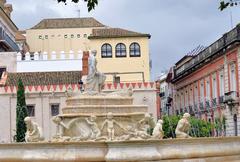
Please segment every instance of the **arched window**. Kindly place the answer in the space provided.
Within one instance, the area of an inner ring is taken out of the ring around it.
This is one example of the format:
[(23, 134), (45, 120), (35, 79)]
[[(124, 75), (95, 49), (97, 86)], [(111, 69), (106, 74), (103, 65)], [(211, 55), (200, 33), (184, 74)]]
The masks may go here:
[(126, 57), (126, 48), (125, 44), (121, 43), (118, 43), (116, 46), (115, 53), (116, 51), (116, 57)]
[(109, 44), (106, 43), (102, 45), (101, 50), (101, 55), (103, 58), (106, 57), (104, 58), (108, 57), (112, 57), (112, 46)]
[(132, 43), (130, 46), (130, 57), (140, 57), (141, 56), (140, 45), (137, 43)]

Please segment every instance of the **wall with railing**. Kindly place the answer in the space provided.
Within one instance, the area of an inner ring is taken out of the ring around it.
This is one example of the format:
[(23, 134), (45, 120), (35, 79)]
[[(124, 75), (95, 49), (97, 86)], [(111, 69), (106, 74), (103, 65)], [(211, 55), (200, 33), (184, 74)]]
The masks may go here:
[(44, 72), (63, 71), (82, 71), (82, 64), (83, 52), (81, 51), (75, 52), (71, 51), (67, 53), (63, 51), (59, 53), (53, 52), (49, 54), (47, 52), (39, 53), (38, 52), (32, 53), (27, 52), (26, 54), (17, 53), (17, 72)]
[(202, 51), (196, 56), (192, 59), (177, 69), (175, 69), (175, 79), (176, 79), (187, 71), (190, 70), (191, 70), (199, 64), (204, 62), (210, 57), (214, 55), (225, 48), (226, 48), (230, 45), (238, 41), (240, 41), (240, 25), (237, 25), (236, 27), (227, 33), (225, 34), (219, 39), (213, 43), (208, 47)]

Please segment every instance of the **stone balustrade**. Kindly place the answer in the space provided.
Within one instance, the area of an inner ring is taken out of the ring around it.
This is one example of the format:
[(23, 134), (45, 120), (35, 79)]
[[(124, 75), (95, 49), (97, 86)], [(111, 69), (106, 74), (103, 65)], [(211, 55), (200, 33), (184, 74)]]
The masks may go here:
[(25, 161), (34, 162), (75, 162), (126, 162), (139, 162), (154, 161), (169, 162), (167, 161), (176, 162), (237, 162), (240, 158), (240, 137), (226, 137), (224, 138), (203, 138), (181, 139), (154, 140), (138, 141), (100, 142), (76, 142), (54, 143), (50, 142), (32, 143), (4, 144), (0, 144), (0, 162), (8, 162), (12, 161), (17, 162), (27, 162)]
[(57, 52), (53, 51), (50, 53), (44, 52), (42, 53), (38, 52), (30, 53), (28, 52), (23, 55), (19, 52), (18, 54), (17, 52), (17, 60), (18, 62), (23, 61), (33, 61), (54, 60), (69, 60), (78, 59), (82, 59), (83, 55), (83, 51), (80, 50), (76, 52), (72, 51), (66, 52), (62, 51), (59, 53), (55, 53)]
[(70, 51), (67, 53), (63, 51), (59, 52), (61, 53), (57, 53), (54, 51), (50, 53), (50, 54), (46, 52), (40, 53), (39, 52), (31, 53), (28, 52), (23, 55), (21, 53), (17, 53), (17, 72), (44, 72), (65, 71), (82, 71), (83, 67), (82, 59), (83, 57), (83, 51), (73, 52), (75, 51)]

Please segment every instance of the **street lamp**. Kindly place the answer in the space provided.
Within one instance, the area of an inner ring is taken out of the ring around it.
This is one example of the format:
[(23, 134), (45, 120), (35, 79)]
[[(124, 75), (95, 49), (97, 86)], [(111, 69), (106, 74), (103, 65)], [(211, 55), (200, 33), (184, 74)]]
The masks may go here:
[(80, 85), (80, 91), (83, 92), (84, 91), (83, 84), (84, 84), (82, 80), (79, 80), (78, 84)]

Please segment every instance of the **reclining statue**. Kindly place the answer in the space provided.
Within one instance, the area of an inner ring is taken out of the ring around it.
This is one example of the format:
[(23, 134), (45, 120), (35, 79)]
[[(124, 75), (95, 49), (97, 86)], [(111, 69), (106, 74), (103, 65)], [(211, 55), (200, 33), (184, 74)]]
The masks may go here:
[(192, 137), (188, 135), (188, 132), (191, 126), (189, 122), (190, 115), (189, 113), (185, 113), (183, 116), (184, 117), (180, 120), (179, 120), (175, 131), (176, 135), (176, 138), (190, 138)]
[(37, 123), (33, 122), (30, 117), (26, 117), (24, 120), (25, 124), (26, 124), (27, 130), (25, 134), (25, 141), (28, 142), (36, 142), (43, 141), (44, 139), (41, 128), (39, 127)]

